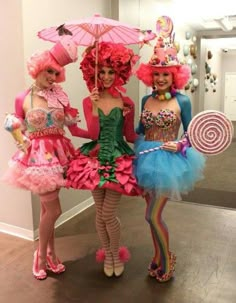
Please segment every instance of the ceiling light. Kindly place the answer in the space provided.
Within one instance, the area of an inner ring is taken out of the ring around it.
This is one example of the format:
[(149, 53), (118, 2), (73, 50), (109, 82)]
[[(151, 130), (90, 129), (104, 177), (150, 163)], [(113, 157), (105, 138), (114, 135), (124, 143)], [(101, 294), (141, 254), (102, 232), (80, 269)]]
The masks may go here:
[(229, 19), (229, 17), (222, 17), (224, 18), (216, 19), (215, 20), (220, 26), (223, 31), (230, 31), (234, 28), (233, 27)]

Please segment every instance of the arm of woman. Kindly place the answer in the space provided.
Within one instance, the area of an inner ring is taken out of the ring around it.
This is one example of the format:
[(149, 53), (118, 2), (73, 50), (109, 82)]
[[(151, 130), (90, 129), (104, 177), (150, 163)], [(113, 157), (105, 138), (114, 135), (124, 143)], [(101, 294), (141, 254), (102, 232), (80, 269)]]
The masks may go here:
[(86, 120), (88, 132), (90, 136), (91, 139), (96, 140), (98, 139), (100, 130), (99, 119), (99, 117), (94, 115), (93, 114), (93, 106), (90, 97), (88, 97), (83, 100), (83, 105), (84, 115)]
[(20, 119), (23, 124), (25, 118), (25, 114), (23, 106), (25, 98), (29, 92), (29, 90), (27, 90), (25, 91), (20, 93), (16, 96), (15, 101), (15, 116)]
[(130, 98), (126, 97), (124, 99), (123, 97), (124, 103), (124, 122), (123, 133), (127, 141), (131, 143), (134, 143), (138, 136), (135, 131), (134, 128), (134, 116), (135, 110), (134, 103)]
[[(136, 133), (139, 135), (144, 135), (145, 133), (144, 125), (142, 123), (140, 118), (138, 125), (136, 129)], [(151, 94), (147, 95), (142, 98), (141, 111), (141, 113), (144, 109), (145, 104), (148, 99), (151, 95), (149, 95)]]
[(71, 125), (68, 125), (68, 128), (71, 134), (74, 136), (85, 138), (93, 139), (97, 139), (99, 134), (99, 121), (97, 116), (93, 116), (92, 113), (92, 103), (91, 103), (89, 98), (85, 98), (83, 101), (83, 106), (84, 114), (86, 121), (88, 130), (83, 129), (77, 126), (77, 124), (75, 123)]
[(192, 118), (192, 114), (191, 103), (189, 97), (185, 95), (180, 95), (179, 102), (179, 103), (181, 110), (181, 119), (183, 126), (184, 132), (186, 132), (189, 124)]

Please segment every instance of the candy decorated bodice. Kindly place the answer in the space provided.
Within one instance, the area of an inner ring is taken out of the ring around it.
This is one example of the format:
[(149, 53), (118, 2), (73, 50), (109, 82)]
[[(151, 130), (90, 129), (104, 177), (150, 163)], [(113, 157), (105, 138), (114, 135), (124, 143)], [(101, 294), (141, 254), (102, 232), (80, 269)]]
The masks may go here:
[(43, 108), (35, 108), (37, 109), (32, 109), (27, 112), (25, 120), (26, 122), (28, 132), (31, 132), (40, 131), (47, 128), (57, 128), (62, 129), (64, 124), (65, 117), (63, 109), (55, 109), (47, 110)]
[(160, 141), (164, 142), (176, 140), (178, 135), (179, 127), (180, 129), (181, 122), (177, 115), (171, 110), (167, 109), (163, 109), (159, 111), (156, 115), (154, 114), (150, 111), (146, 109), (144, 109), (141, 115), (141, 121), (144, 127), (145, 131), (145, 140), (152, 141)]

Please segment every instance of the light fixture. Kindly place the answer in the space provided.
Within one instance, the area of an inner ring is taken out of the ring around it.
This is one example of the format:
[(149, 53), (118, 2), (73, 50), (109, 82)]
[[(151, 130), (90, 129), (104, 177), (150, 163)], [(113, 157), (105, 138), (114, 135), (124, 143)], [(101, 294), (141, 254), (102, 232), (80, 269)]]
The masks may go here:
[(233, 28), (233, 26), (230, 21), (228, 16), (225, 16), (225, 17), (217, 19), (214, 20), (220, 25), (220, 26), (223, 31), (231, 31)]

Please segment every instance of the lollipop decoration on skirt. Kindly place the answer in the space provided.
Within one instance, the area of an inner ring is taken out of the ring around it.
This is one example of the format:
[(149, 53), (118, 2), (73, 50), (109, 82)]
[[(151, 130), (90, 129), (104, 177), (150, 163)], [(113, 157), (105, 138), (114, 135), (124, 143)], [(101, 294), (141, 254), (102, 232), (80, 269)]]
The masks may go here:
[(7, 114), (4, 123), (4, 129), (10, 132), (17, 143), (21, 145), (24, 152), (26, 152), (27, 149), (26, 144), (27, 146), (27, 141), (25, 136), (23, 135), (22, 130), (22, 124), (20, 120), (15, 115), (11, 114)]

